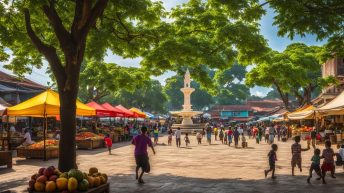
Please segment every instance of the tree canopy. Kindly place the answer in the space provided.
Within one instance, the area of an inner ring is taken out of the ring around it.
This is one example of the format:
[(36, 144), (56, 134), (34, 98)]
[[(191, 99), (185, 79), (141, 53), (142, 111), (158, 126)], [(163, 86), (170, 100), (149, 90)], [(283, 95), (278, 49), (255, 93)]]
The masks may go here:
[(311, 93), (319, 86), (332, 83), (334, 78), (330, 77), (326, 79), (321, 78), (321, 65), (317, 57), (317, 51), (321, 48), (313, 46), (306, 46), (305, 44), (295, 43), (290, 45), (281, 53), (274, 51), (270, 51), (271, 60), (265, 62), (257, 65), (246, 75), (246, 84), (250, 86), (257, 85), (267, 87), (275, 87), (284, 103), (287, 108), (289, 107), (289, 96), (291, 95), (297, 98), (299, 105), (309, 104), (311, 101)]
[(278, 26), (278, 34), (282, 36), (286, 35), (291, 39), (298, 35), (304, 36), (307, 34), (315, 34), (319, 40), (329, 39), (326, 46), (328, 54), (328, 57), (335, 53), (344, 56), (344, 34), (343, 30), (344, 26), (344, 5), (342, 0), (321, 1), (307, 0), (268, 0), (263, 4), (268, 4), (277, 14), (274, 20), (274, 24)]

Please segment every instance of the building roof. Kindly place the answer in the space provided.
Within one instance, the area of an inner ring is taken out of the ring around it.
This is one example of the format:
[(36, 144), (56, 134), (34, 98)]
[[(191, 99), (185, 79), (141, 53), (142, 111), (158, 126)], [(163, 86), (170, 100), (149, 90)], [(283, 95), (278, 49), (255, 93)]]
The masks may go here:
[(14, 76), (8, 74), (1, 71), (0, 72), (0, 83), (2, 83), (15, 84), (19, 86), (28, 87), (34, 89), (38, 89), (45, 90), (46, 88), (46, 87), (30, 80), (26, 78), (20, 79)]
[(211, 109), (214, 111), (252, 111), (252, 110), (251, 106), (247, 105), (216, 105)]

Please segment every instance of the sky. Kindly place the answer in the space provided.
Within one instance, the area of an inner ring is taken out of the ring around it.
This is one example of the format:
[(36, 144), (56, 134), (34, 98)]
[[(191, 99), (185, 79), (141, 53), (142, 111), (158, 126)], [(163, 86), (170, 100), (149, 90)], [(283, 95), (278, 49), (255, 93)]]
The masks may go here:
[[(263, 16), (260, 22), (261, 28), (261, 33), (268, 41), (269, 46), (273, 49), (279, 51), (283, 51), (286, 47), (288, 45), (294, 42), (299, 42), (304, 43), (308, 45), (321, 45), (325, 43), (317, 41), (315, 36), (311, 35), (307, 35), (306, 37), (301, 37), (297, 36), (292, 40), (286, 37), (279, 37), (277, 34), (278, 28), (272, 25), (273, 21), (274, 13), (271, 9), (268, 9), (267, 14)], [(111, 62), (123, 66), (140, 67), (141, 58), (125, 59), (119, 56), (113, 55), (110, 51), (105, 58), (105, 62)], [(26, 75), (27, 78), (44, 85), (47, 85), (47, 82), (51, 82), (49, 76), (46, 72), (47, 64), (45, 64), (43, 68), (39, 69), (33, 68), (31, 74)], [(186, 2), (189, 0), (163, 0), (164, 5), (167, 10), (169, 10), (175, 6)], [(252, 95), (260, 96), (264, 96), (268, 93), (270, 89), (256, 86), (250, 90)], [(174, 72), (169, 71), (162, 75), (157, 77), (152, 77), (153, 79), (157, 79), (164, 85), (166, 79), (174, 75)], [(12, 73), (11, 72), (3, 68), (4, 63), (0, 63), (0, 70), (8, 73)]]

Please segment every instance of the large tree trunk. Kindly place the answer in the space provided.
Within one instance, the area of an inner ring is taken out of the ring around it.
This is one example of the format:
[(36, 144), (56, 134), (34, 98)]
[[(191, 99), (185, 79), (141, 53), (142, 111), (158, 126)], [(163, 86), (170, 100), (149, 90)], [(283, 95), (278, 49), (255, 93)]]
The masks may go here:
[(278, 92), (281, 98), (281, 99), (283, 102), (286, 109), (289, 110), (289, 98), (288, 93), (284, 93), (281, 88), (280, 88), (278, 84), (274, 84), (277, 89)]
[(44, 42), (39, 38), (32, 28), (31, 23), (30, 13), (28, 8), (24, 8), (25, 24), (27, 33), (36, 49), (47, 59), (57, 82), (60, 100), (61, 133), (59, 155), (59, 169), (62, 171), (67, 171), (73, 168), (76, 168), (75, 133), (76, 135), (76, 102), (78, 91), (78, 83), (81, 63), (84, 57), (87, 36), (89, 32), (103, 12), (109, 0), (97, 0), (93, 5), (93, 1), (75, 0), (75, 13), (70, 31), (67, 30), (63, 24), (63, 22), (55, 8), (55, 1), (50, 1), (42, 4), (42, 9), (50, 24), (57, 38), (65, 60), (65, 65), (62, 65), (61, 58), (60, 54), (59, 56), (55, 47)]
[(59, 161), (58, 166), (61, 171), (68, 171), (73, 168), (76, 168), (76, 144), (75, 140), (76, 130), (76, 102), (75, 104), (77, 94), (77, 90), (73, 90), (66, 92), (62, 90), (59, 90), (60, 102), (61, 133), (61, 135), (59, 146)]

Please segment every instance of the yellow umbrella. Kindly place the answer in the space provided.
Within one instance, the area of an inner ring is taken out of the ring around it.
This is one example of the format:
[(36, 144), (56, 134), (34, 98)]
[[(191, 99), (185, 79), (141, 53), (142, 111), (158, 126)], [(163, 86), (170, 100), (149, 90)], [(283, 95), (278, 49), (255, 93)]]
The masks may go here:
[[(44, 92), (15, 106), (7, 108), (7, 115), (10, 116), (21, 116), (42, 117), (49, 117), (56, 116), (60, 115), (60, 107), (59, 94), (50, 89), (49, 89)], [(76, 111), (76, 115), (81, 116), (91, 116), (96, 115), (96, 110), (84, 104), (77, 100), (76, 104), (77, 108)]]
[(134, 113), (135, 113), (139, 116), (138, 117), (142, 118), (146, 118), (148, 116), (146, 114), (137, 108), (133, 107), (134, 108), (128, 109)]
[[(46, 160), (46, 137), (47, 121), (47, 117), (57, 116), (60, 115), (60, 107), (59, 94), (49, 89), (44, 92), (40, 94), (13, 107), (7, 108), (7, 116), (23, 116), (40, 117), (44, 117), (45, 121), (43, 129), (44, 153), (44, 160)], [(76, 115), (83, 116), (89, 116), (96, 115), (96, 110), (84, 104), (77, 100), (76, 104), (77, 108)]]

